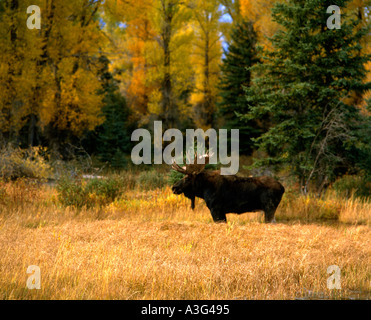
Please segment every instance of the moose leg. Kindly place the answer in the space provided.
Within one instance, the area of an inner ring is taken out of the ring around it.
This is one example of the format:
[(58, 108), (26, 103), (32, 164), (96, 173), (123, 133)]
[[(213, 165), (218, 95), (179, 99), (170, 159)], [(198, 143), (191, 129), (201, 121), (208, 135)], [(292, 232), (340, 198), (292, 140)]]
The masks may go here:
[(226, 218), (226, 214), (224, 213), (218, 212), (220, 211), (213, 209), (215, 210), (210, 210), (211, 212), (212, 217), (214, 222), (219, 223), (225, 223), (227, 222)]
[(272, 209), (271, 207), (270, 209), (266, 209), (264, 212), (265, 218), (265, 223), (274, 223), (276, 222), (274, 218), (275, 213), (276, 209), (277, 208)]

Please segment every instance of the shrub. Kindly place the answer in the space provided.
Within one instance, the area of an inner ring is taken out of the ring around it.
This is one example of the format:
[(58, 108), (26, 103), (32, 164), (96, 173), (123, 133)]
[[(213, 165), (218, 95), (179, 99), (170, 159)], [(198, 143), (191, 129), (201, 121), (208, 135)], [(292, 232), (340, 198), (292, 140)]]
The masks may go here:
[(67, 206), (74, 206), (78, 208), (84, 207), (83, 206), (88, 203), (87, 198), (87, 194), (85, 193), (83, 185), (77, 181), (64, 177), (59, 179), (57, 185), (58, 199), (62, 205)]
[(137, 183), (137, 180), (136, 175), (129, 171), (123, 171), (118, 174), (109, 174), (108, 177), (109, 180), (113, 180), (117, 182), (120, 186), (122, 189), (122, 191), (134, 189)]
[(332, 186), (335, 191), (337, 195), (349, 198), (353, 196), (361, 198), (371, 198), (371, 181), (363, 177), (359, 176), (349, 175), (345, 175), (337, 180)]
[(141, 189), (149, 190), (151, 189), (162, 188), (166, 186), (168, 182), (166, 176), (154, 170), (150, 170), (152, 171), (145, 171), (141, 172), (138, 176), (138, 180), (137, 181)]
[(182, 179), (184, 176), (185, 175), (179, 172), (174, 170), (171, 170), (168, 176), (168, 178), (169, 184), (173, 185), (174, 184), (178, 181)]
[(121, 192), (122, 186), (119, 180), (113, 179), (100, 179), (82, 180), (78, 179), (74, 180), (64, 177), (59, 180), (57, 185), (58, 199), (63, 206), (73, 206), (77, 208), (87, 207), (88, 208), (95, 206), (102, 206), (113, 202)]
[(312, 193), (305, 196), (293, 188), (287, 187), (281, 202), (278, 208), (276, 218), (278, 220), (295, 220), (295, 219), (308, 222), (311, 221), (338, 220), (341, 213), (344, 202), (336, 198), (333, 194), (329, 193), (328, 194), (325, 199), (321, 199)]
[(31, 147), (27, 149), (20, 149), (9, 144), (0, 150), (0, 177), (6, 180), (15, 180), (19, 178), (23, 178), (44, 179), (49, 178), (52, 174), (52, 169), (45, 159), (46, 149), (39, 147)]
[(105, 201), (109, 202), (113, 202), (115, 199), (119, 194), (121, 188), (120, 183), (120, 182), (114, 179), (91, 179), (86, 185), (86, 191), (90, 194), (94, 194), (98, 197), (102, 198), (103, 202)]

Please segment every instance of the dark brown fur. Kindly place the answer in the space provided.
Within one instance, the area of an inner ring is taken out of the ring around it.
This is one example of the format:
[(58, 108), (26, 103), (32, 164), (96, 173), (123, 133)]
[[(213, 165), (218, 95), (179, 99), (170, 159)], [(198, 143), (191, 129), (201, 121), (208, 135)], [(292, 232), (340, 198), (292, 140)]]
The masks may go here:
[(245, 177), (221, 175), (219, 171), (201, 171), (203, 172), (192, 174), (188, 174), (182, 179), (173, 185), (172, 189), (175, 194), (183, 194), (192, 200), (192, 208), (194, 208), (194, 200), (196, 196), (205, 200), (207, 207), (210, 209), (214, 222), (226, 222), (226, 213), (232, 213), (239, 214), (247, 212), (260, 211), (264, 211), (265, 217), (265, 222), (273, 222), (275, 212), (280, 202), (285, 189), (280, 182), (268, 176), (256, 177)]

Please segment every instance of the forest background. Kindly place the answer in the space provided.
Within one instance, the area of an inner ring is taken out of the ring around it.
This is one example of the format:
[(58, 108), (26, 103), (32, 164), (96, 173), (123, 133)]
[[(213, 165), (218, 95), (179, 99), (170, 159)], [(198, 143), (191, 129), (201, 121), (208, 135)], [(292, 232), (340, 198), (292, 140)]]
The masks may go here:
[[(100, 165), (106, 164), (114, 168), (127, 168), (130, 163), (130, 153), (133, 146), (130, 137), (133, 130), (140, 127), (152, 130), (155, 119), (163, 121), (164, 128), (177, 128), (184, 132), (186, 128), (236, 128), (240, 129), (240, 154), (255, 158), (255, 166), (286, 171), (297, 178), (302, 190), (307, 191), (312, 181), (317, 191), (346, 174), (358, 174), (368, 180), (371, 164), (370, 104), (368, 99), (370, 86), (369, 1), (336, 1), (292, 0), (288, 1), (246, 0), (80, 0), (76, 1), (38, 0), (32, 1), (41, 9), (41, 29), (28, 29), (26, 24), (29, 1), (5, 0), (0, 2), (0, 37), (1, 47), (0, 64), (0, 138), (4, 153), (9, 145), (23, 149), (39, 146), (53, 159), (69, 160), (83, 153)], [(326, 11), (331, 4), (341, 7), (341, 28), (329, 30), (325, 25), (330, 16)]]

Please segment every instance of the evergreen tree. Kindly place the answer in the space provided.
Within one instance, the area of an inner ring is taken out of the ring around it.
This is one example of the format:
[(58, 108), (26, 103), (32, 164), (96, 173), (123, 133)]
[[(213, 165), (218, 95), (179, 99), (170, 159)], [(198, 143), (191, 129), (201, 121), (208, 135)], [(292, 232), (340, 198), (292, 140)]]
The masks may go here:
[(251, 82), (251, 72), (249, 68), (253, 66), (258, 61), (255, 47), (256, 45), (256, 34), (251, 23), (248, 21), (244, 20), (236, 23), (232, 30), (231, 37), (231, 42), (223, 60), (222, 69), (222, 75), (220, 85), (220, 90), (221, 101), (218, 106), (219, 117), (224, 119), (223, 127), (229, 129), (240, 129), (240, 152), (247, 154), (252, 151), (253, 143), (251, 138), (256, 137), (261, 132), (255, 120), (242, 120), (236, 116), (236, 113), (244, 114), (249, 111), (244, 88), (249, 87)]
[(131, 127), (129, 121), (130, 112), (126, 104), (125, 98), (119, 93), (117, 81), (113, 77), (108, 68), (109, 60), (103, 56), (99, 59), (103, 66), (100, 72), (103, 89), (102, 92), (104, 95), (103, 101), (104, 105), (101, 112), (106, 120), (93, 131), (88, 133), (86, 137), (82, 143), (89, 153), (96, 154), (101, 161), (108, 162), (114, 167), (122, 167), (127, 164), (125, 154), (129, 153), (131, 149), (130, 133)]
[(264, 52), (263, 63), (256, 66), (254, 70), (260, 76), (254, 79), (254, 84), (247, 92), (247, 98), (252, 110), (244, 118), (255, 119), (269, 115), (273, 124), (270, 129), (256, 140), (260, 148), (268, 152), (268, 157), (255, 162), (255, 166), (268, 165), (278, 166), (287, 165), (292, 173), (298, 177), (305, 194), (309, 188), (309, 182), (315, 180), (319, 188), (338, 175), (361, 163), (354, 155), (359, 155), (364, 158), (369, 150), (364, 133), (364, 120), (356, 106), (348, 104), (348, 98), (353, 92), (364, 93), (371, 85), (364, 82), (366, 74), (365, 65), (371, 58), (362, 51), (361, 40), (368, 32), (367, 28), (362, 28), (360, 19), (351, 19), (341, 13), (341, 29), (327, 29), (327, 21), (330, 15), (325, 12), (330, 5), (337, 5), (343, 10), (348, 2), (347, 0), (290, 0), (274, 7), (272, 11), (273, 18), (282, 28), (271, 39), (273, 50)]

